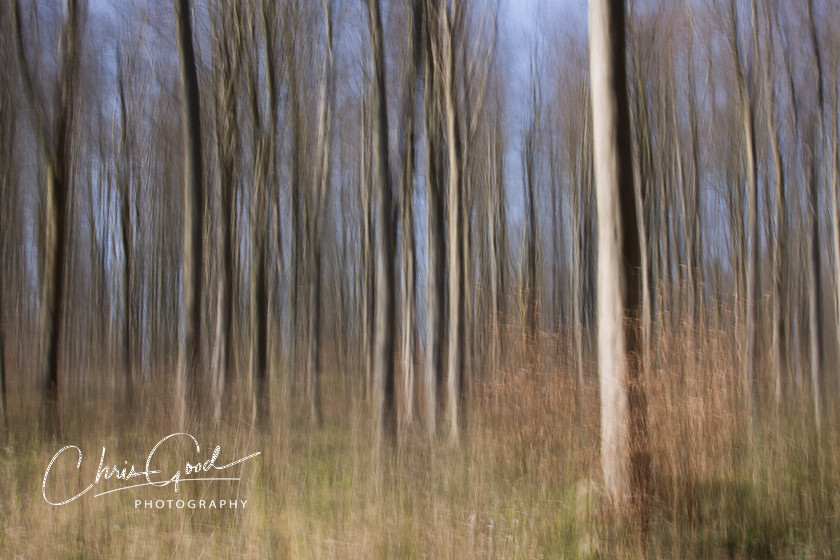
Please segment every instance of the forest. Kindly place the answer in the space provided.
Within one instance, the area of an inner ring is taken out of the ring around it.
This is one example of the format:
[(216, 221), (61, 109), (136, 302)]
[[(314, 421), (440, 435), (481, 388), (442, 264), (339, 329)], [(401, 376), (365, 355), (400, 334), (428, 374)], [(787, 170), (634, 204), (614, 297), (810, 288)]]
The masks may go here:
[(827, 558), (840, 556), (840, 2), (823, 0), (8, 0), (0, 3), (0, 543), (2, 557), (439, 558)]

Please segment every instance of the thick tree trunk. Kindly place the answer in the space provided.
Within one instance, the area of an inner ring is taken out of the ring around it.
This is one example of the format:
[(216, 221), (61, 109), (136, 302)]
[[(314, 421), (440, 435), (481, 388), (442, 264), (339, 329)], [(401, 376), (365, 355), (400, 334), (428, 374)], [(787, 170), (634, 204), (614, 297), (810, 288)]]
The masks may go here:
[(391, 179), (389, 170), (388, 125), (384, 45), (383, 28), (378, 0), (367, 0), (372, 63), (374, 68), (374, 94), (373, 167), (378, 195), (378, 215), (379, 235), (377, 239), (377, 282), (376, 331), (374, 370), (376, 389), (375, 404), (377, 429), (391, 442), (395, 442), (397, 425), (395, 401), (394, 354), (395, 301), (396, 288), (395, 261), (395, 237)]
[[(55, 111), (56, 122), (54, 136), (47, 129), (48, 111), (37, 105), (35, 109), (38, 142), (45, 158), (46, 192), (44, 205), (46, 213), (43, 252), (41, 347), (40, 366), (46, 369), (42, 391), (42, 406), (44, 429), (51, 436), (60, 437), (59, 395), (60, 385), (60, 357), (59, 348), (63, 332), (68, 246), (69, 242), (67, 223), (72, 175), (73, 133), (73, 117), (75, 106), (76, 81), (79, 63), (83, 13), (86, 9), (86, 3), (78, 0), (67, 0), (67, 19), (64, 23), (63, 43), (59, 62), (58, 101)], [(20, 4), (15, 2), (14, 22), (16, 34), (16, 50), (25, 92), (32, 104), (37, 104), (32, 74), (26, 63)], [(50, 144), (50, 137), (54, 138), (54, 143)]]
[(638, 500), (647, 494), (648, 470), (645, 399), (640, 366), (641, 342), (638, 323), (641, 306), (640, 273), (641, 260), (634, 194), (624, 51), (624, 0), (592, 0), (589, 5), (590, 39), (590, 55), (595, 167), (599, 235), (598, 258), (599, 367), (601, 387), (602, 460), (606, 495), (614, 507), (622, 510), (630, 499)]

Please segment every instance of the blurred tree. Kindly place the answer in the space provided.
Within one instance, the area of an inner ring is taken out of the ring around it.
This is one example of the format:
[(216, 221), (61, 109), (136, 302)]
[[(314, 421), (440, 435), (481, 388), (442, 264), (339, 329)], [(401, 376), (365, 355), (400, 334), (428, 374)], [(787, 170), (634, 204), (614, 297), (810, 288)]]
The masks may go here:
[(598, 211), (598, 328), (599, 372), (601, 388), (601, 444), (605, 491), (610, 502), (619, 511), (627, 507), (629, 501), (640, 504), (649, 491), (649, 464), (646, 427), (646, 407), (640, 357), (641, 345), (639, 322), (641, 305), (640, 274), (641, 262), (633, 178), (625, 58), (625, 16), (623, 0), (592, 0), (589, 5), (589, 32), (595, 180)]

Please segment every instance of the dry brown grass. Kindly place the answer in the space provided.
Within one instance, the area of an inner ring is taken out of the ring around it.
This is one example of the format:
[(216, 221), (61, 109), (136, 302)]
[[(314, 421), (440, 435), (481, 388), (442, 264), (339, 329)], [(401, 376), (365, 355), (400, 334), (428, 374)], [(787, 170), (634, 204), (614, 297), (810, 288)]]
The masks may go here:
[(739, 395), (736, 356), (727, 337), (714, 333), (689, 340), (673, 335), (658, 345), (648, 380), (649, 418), (655, 494), (647, 525), (609, 521), (599, 508), (598, 385), (589, 366), (584, 387), (577, 387), (571, 365), (553, 351), (567, 346), (545, 338), (541, 358), (525, 360), (521, 342), (509, 341), (511, 360), (472, 385), (459, 448), (426, 440), (418, 423), (402, 429), (399, 449), (380, 449), (370, 437), (368, 409), (362, 396), (347, 390), (346, 375), (331, 371), (324, 381), (324, 426), (311, 429), (297, 389), (281, 395), (281, 383), (273, 383), (273, 427), (260, 433), (251, 426), (246, 399), (237, 398), (224, 424), (216, 427), (199, 413), (189, 427), (206, 449), (219, 444), (226, 459), (261, 450), (262, 456), (240, 466), (241, 482), (181, 485), (183, 498), (247, 498), (247, 507), (234, 513), (203, 510), (135, 510), (133, 499), (170, 498), (171, 488), (141, 488), (94, 498), (89, 494), (65, 506), (52, 507), (41, 498), (41, 480), (50, 458), (62, 445), (76, 444), (86, 452), (80, 472), (68, 461), (55, 473), (52, 491), (73, 491), (92, 478), (103, 445), (109, 458), (141, 463), (157, 440), (177, 430), (169, 388), (159, 382), (145, 393), (137, 412), (122, 411), (109, 394), (68, 396), (63, 407), (64, 433), (59, 443), (41, 439), (33, 397), (22, 388), (12, 408), (14, 433), (0, 456), (0, 556), (12, 558), (82, 557), (357, 558), (722, 558), (783, 557), (828, 558), (840, 554), (840, 432), (834, 408), (818, 438), (810, 420), (808, 397), (791, 391), (779, 409), (763, 397), (758, 416), (750, 423)]

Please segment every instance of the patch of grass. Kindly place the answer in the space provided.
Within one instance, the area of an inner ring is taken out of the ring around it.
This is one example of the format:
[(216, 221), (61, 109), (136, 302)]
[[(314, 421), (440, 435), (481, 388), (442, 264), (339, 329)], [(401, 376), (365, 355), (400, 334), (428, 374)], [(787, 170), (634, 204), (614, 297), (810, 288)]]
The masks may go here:
[[(807, 396), (795, 398), (776, 409), (771, 401), (761, 404), (761, 417), (750, 422), (738, 397), (735, 368), (719, 341), (711, 340), (693, 363), (678, 355), (679, 343), (659, 348), (661, 364), (679, 364), (679, 368), (651, 370), (648, 382), (649, 418), (654, 494), (646, 522), (614, 520), (601, 509), (598, 388), (591, 371), (584, 386), (575, 389), (575, 374), (564, 366), (504, 367), (474, 383), (467, 402), (461, 444), (455, 448), (442, 440), (429, 442), (420, 421), (401, 426), (398, 448), (379, 448), (372, 434), (367, 402), (347, 392), (343, 372), (328, 372), (324, 380), (324, 425), (311, 428), (300, 390), (293, 385), (286, 396), (274, 385), (272, 426), (261, 431), (251, 426), (247, 392), (236, 388), (223, 425), (197, 414), (189, 423), (205, 454), (218, 444), (227, 460), (260, 450), (263, 455), (233, 469), (239, 482), (182, 484), (179, 495), (185, 499), (248, 499), (248, 506), (234, 511), (135, 508), (134, 499), (174, 498), (172, 488), (138, 488), (94, 498), (92, 493), (61, 507), (49, 506), (40, 495), (44, 471), (52, 456), (62, 445), (75, 444), (85, 451), (81, 470), (71, 461), (62, 461), (48, 490), (57, 494), (76, 491), (94, 478), (103, 445), (109, 460), (144, 465), (146, 454), (161, 437), (177, 431), (170, 394), (164, 383), (145, 393), (137, 410), (113, 416), (90, 402), (113, 403), (113, 395), (98, 395), (78, 407), (63, 406), (65, 432), (61, 441), (47, 441), (39, 432), (33, 403), (24, 402), (14, 409), (12, 436), (0, 453), (0, 546), (4, 557), (217, 557), (268, 558), (763, 558), (834, 557), (840, 555), (840, 422), (827, 418), (819, 438), (810, 424)], [(190, 456), (188, 445), (178, 449), (176, 463)]]

